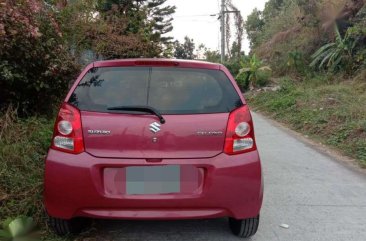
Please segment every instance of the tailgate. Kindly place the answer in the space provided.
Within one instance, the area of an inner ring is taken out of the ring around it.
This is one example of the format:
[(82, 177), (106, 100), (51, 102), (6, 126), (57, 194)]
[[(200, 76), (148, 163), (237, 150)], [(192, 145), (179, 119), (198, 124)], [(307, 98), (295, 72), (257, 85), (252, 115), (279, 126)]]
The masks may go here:
[(219, 154), (223, 151), (225, 130), (228, 117), (228, 113), (193, 115), (165, 115), (166, 123), (161, 125), (155, 115), (137, 115), (89, 112), (82, 111), (82, 120), (85, 148), (87, 152), (97, 157), (120, 158), (206, 158), (215, 156)]

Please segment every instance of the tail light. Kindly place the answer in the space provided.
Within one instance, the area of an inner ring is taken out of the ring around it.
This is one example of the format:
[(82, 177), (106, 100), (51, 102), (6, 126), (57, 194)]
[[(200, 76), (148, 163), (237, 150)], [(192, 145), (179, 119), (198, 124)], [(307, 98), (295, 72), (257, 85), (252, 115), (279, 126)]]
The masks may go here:
[(230, 113), (227, 127), (224, 151), (226, 154), (231, 155), (239, 154), (256, 150), (256, 146), (254, 137), (254, 133), (253, 124), (250, 112), (248, 106), (244, 106), (239, 108)]
[(81, 120), (81, 116), (79, 110), (72, 106), (64, 102), (59, 112), (57, 118), (54, 129), (54, 132), (52, 140), (51, 148), (61, 151), (70, 153), (74, 154), (78, 154), (84, 151), (84, 145), (83, 140)]

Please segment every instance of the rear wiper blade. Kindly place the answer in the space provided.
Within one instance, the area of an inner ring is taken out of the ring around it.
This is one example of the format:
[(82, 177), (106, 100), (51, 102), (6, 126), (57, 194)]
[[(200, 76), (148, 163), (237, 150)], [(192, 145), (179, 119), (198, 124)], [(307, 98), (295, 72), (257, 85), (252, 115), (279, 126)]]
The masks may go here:
[(117, 106), (115, 107), (110, 107), (106, 109), (108, 110), (125, 111), (134, 111), (150, 113), (156, 115), (159, 119), (161, 124), (164, 124), (166, 121), (163, 117), (159, 112), (159, 111), (152, 107), (148, 106)]

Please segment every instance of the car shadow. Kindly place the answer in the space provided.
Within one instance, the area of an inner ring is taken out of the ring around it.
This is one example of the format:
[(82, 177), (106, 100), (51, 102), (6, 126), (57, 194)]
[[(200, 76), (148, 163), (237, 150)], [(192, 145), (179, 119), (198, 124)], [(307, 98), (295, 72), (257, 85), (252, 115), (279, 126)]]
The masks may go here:
[(223, 218), (218, 219), (196, 220), (158, 221), (147, 221), (119, 220), (99, 220), (95, 221), (94, 228), (96, 234), (93, 234), (94, 239), (82, 239), (82, 240), (115, 241), (141, 241), (154, 240), (158, 241), (171, 240), (187, 240), (191, 241), (196, 240), (220, 240), (224, 241), (231, 240), (241, 240), (231, 234), (228, 224), (227, 219)]

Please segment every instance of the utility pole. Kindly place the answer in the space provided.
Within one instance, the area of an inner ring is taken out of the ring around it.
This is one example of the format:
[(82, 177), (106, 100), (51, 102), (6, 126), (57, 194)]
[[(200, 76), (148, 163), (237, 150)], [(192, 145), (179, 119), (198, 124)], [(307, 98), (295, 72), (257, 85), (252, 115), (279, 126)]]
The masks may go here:
[(237, 14), (241, 12), (239, 11), (225, 11), (225, 6), (226, 8), (225, 1), (227, 0), (221, 0), (221, 10), (220, 15), (221, 31), (221, 62), (222, 64), (225, 60), (225, 56), (226, 56), (225, 52), (226, 48), (225, 43), (225, 14), (230, 13), (235, 13)]
[(220, 15), (221, 29), (221, 62), (222, 64), (225, 60), (225, 0), (221, 0), (221, 11)]

